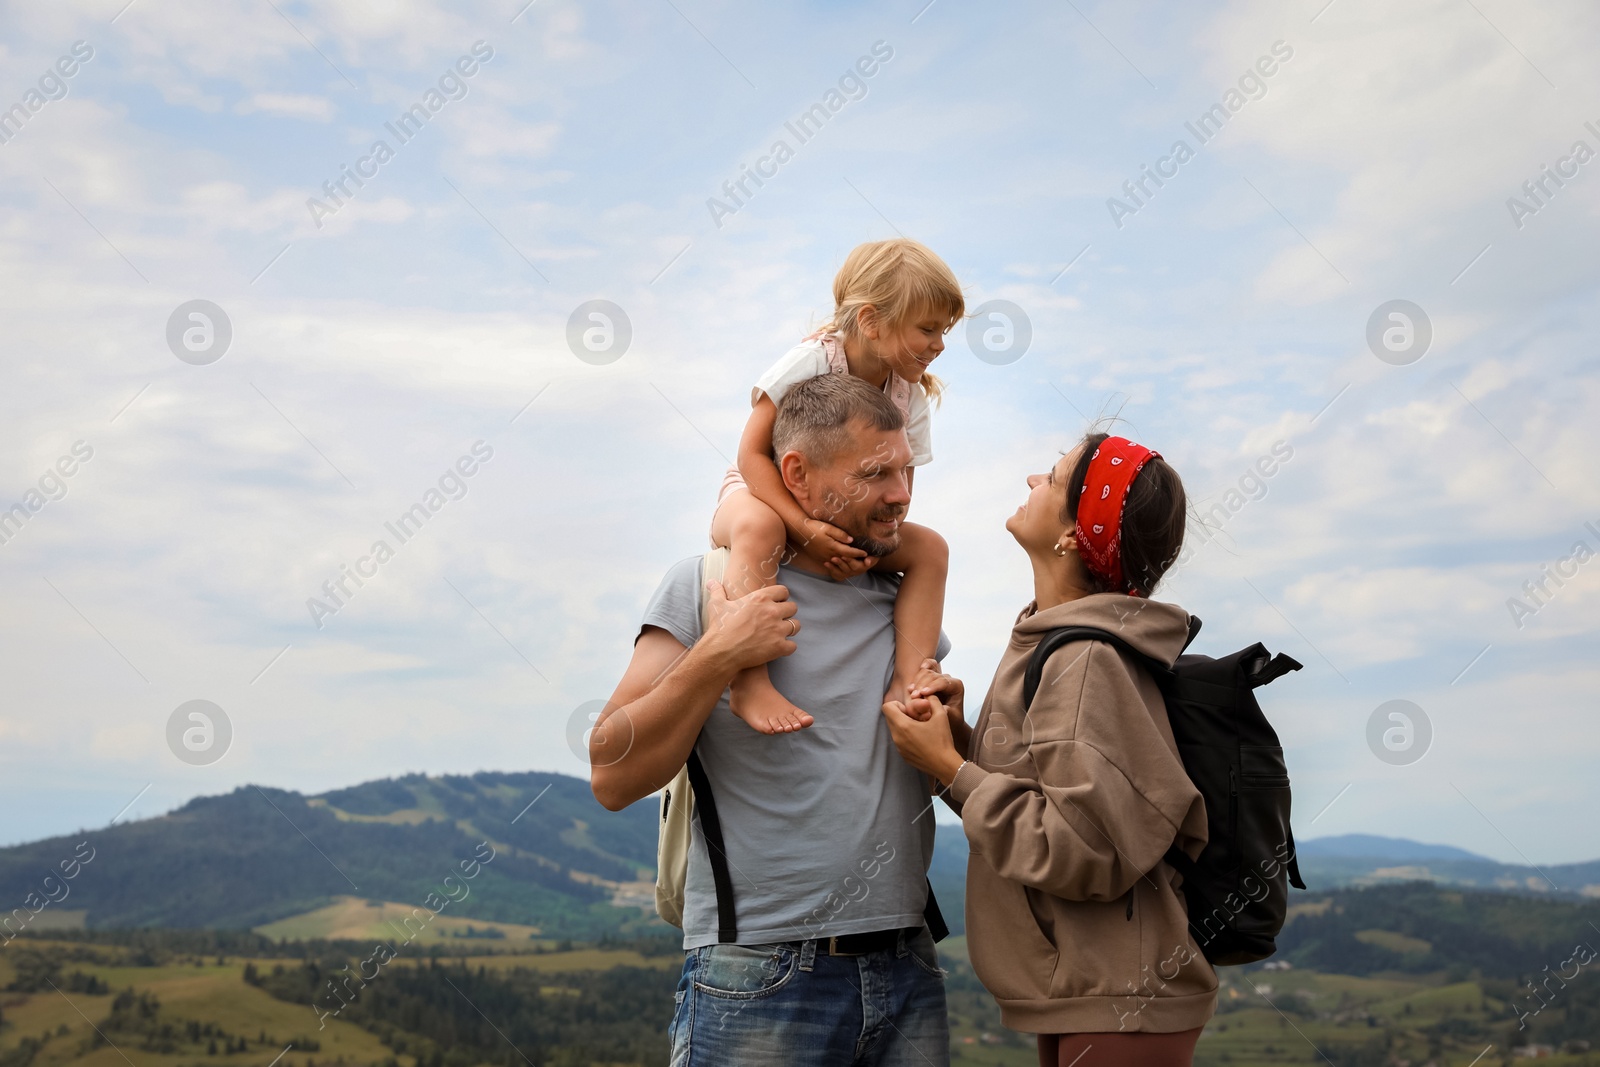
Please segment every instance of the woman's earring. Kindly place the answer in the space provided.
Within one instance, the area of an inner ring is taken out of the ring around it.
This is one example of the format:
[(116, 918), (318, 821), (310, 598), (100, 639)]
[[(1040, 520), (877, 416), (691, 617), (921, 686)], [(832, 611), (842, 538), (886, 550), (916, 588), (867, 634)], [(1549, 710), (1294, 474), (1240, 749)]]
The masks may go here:
[(1055, 552), (1058, 557), (1063, 557), (1067, 554), (1067, 550), (1063, 544), (1059, 543), (1055, 547)]

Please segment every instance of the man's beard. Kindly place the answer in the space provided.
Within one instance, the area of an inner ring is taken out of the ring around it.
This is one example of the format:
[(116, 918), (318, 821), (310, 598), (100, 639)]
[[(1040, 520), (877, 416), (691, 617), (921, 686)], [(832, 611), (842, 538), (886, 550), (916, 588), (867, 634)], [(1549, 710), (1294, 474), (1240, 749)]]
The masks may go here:
[(868, 522), (877, 522), (897, 520), (903, 517), (906, 509), (902, 506), (889, 506), (872, 510), (856, 524), (862, 528), (843, 527), (852, 537), (852, 546), (861, 549), (871, 556), (880, 560), (893, 553), (900, 547), (901, 537), (898, 528), (890, 540), (882, 540), (870, 536), (865, 529)]

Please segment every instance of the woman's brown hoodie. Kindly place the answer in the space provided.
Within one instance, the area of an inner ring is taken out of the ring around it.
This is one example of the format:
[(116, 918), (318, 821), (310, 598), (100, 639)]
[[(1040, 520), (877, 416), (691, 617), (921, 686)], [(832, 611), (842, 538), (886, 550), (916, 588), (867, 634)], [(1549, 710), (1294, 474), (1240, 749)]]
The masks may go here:
[(976, 974), (997, 1000), (1006, 1027), (1031, 1033), (1174, 1032), (1200, 1027), (1213, 1015), (1218, 980), (1189, 934), (1179, 876), (1160, 859), (1173, 842), (1193, 857), (1208, 835), (1203, 799), (1183, 771), (1160, 692), (1149, 674), (1105, 642), (1068, 643), (1052, 655), (1031, 709), (1023, 708), (1023, 678), (1030, 654), (1047, 631), (1083, 624), (1111, 631), (1145, 654), (1170, 665), (1186, 643), (1187, 615), (1177, 606), (1116, 594), (1098, 594), (1036, 612), (1031, 604), (1019, 617), (973, 732), (972, 750), (950, 789), (970, 845), (965, 912), (969, 952)]

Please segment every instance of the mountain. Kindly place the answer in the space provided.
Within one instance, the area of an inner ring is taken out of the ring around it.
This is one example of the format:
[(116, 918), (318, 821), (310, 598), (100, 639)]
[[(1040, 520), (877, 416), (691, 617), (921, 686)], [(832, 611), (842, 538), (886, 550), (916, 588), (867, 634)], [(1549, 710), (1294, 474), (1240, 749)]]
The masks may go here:
[(1451, 846), (1430, 844), (1373, 835), (1352, 834), (1297, 841), (1297, 852), (1303, 877), (1312, 890), (1418, 881), (1426, 881), (1457, 887), (1563, 899), (1600, 898), (1600, 861), (1540, 866), (1506, 864)]
[[(1336, 889), (1297, 906), (1277, 943), (1282, 959), (1326, 972), (1366, 976), (1391, 971), (1418, 973), (1459, 966), (1487, 977), (1506, 978), (1559, 970), (1558, 964), (1574, 954), (1574, 944), (1593, 945), (1600, 916), (1600, 901), (1533, 900), (1499, 892), (1465, 892), (1423, 883)], [(1592, 949), (1582, 954), (1594, 959)]]
[(1311, 839), (1297, 844), (1297, 852), (1302, 862), (1308, 858), (1356, 858), (1379, 859), (1405, 863), (1413, 863), (1431, 860), (1465, 860), (1489, 863), (1493, 861), (1454, 846), (1426, 844), (1404, 839), (1365, 834), (1345, 834)]
[[(468, 896), (450, 907), (453, 915), (533, 926), (548, 936), (588, 938), (654, 922), (637, 906), (643, 880), (654, 877), (656, 803), (644, 800), (620, 813), (608, 813), (593, 799), (587, 781), (552, 773), (481, 773), (470, 776), (412, 776), (374, 781), (312, 797), (268, 787), (244, 786), (227, 795), (199, 798), (161, 817), (0, 849), (0, 899), (24, 901), (32, 894), (61, 896), (47, 922), (74, 918), (91, 927), (134, 926), (241, 928), (269, 923), (354, 897), (421, 907), (429, 893), (446, 893), (445, 879), (495, 851), (470, 883)], [(43, 880), (75, 856), (88, 859), (70, 882)]]
[[(1600, 860), (1538, 867), (1504, 864), (1460, 848), (1375, 835), (1353, 834), (1308, 839), (1295, 844), (1302, 874), (1311, 894), (1348, 887), (1363, 887), (1428, 881), (1445, 886), (1567, 901), (1600, 898)], [(940, 823), (929, 877), (953, 932), (961, 933), (967, 846), (961, 827)], [(1304, 898), (1297, 890), (1291, 894), (1291, 905)]]
[[(397, 920), (447, 888), (442, 879), (494, 851), (449, 916), (508, 925), (484, 936), (578, 938), (668, 930), (652, 915), (657, 803), (646, 799), (617, 814), (605, 811), (593, 798), (586, 780), (558, 774), (485, 772), (469, 776), (409, 776), (374, 781), (313, 796), (268, 787), (244, 786), (226, 795), (198, 798), (165, 816), (0, 849), (0, 898), (28, 904), (12, 914), (11, 926), (52, 896), (37, 925), (85, 925), (90, 927), (261, 928), (274, 937), (334, 936), (330, 929)], [(1415, 880), (1558, 899), (1600, 898), (1600, 861), (1538, 868), (1502, 864), (1460, 849), (1367, 834), (1310, 839), (1299, 844), (1302, 870), (1312, 891)], [(953, 933), (961, 933), (967, 845), (959, 826), (939, 825), (929, 876)], [(70, 882), (45, 876), (75, 862), (82, 866)]]

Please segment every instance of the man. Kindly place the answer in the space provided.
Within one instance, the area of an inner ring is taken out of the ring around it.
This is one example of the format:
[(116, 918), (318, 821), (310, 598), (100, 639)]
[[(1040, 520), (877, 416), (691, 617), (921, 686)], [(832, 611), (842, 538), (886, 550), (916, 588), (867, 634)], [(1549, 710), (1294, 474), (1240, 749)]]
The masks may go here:
[[(694, 751), (705, 771), (724, 841), (735, 931), (719, 922), (718, 897), (701, 819), (696, 819), (685, 893), (685, 960), (671, 1032), (673, 1067), (696, 1064), (947, 1065), (948, 1035), (942, 974), (923, 918), (934, 833), (927, 778), (898, 757), (879, 706), (893, 668), (895, 578), (872, 572), (835, 581), (821, 565), (798, 553), (778, 570), (777, 583), (730, 602), (717, 582), (710, 585), (712, 625), (701, 634), (699, 559), (687, 559), (672, 567), (647, 608), (633, 657), (591, 739), (592, 791), (606, 808), (616, 811), (666, 785)], [(874, 556), (893, 551), (910, 498), (908, 445), (901, 415), (883, 393), (849, 375), (827, 375), (795, 385), (784, 398), (773, 429), (774, 452), (786, 486), (806, 513), (841, 527)], [(769, 660), (772, 683), (815, 717), (810, 728), (787, 734), (761, 734), (730, 714), (724, 693), (736, 672)]]

